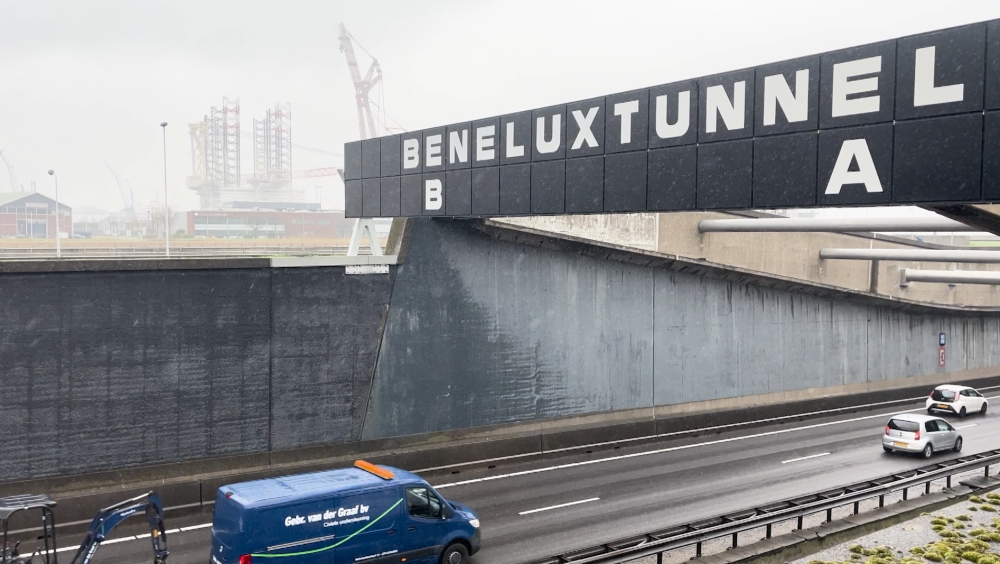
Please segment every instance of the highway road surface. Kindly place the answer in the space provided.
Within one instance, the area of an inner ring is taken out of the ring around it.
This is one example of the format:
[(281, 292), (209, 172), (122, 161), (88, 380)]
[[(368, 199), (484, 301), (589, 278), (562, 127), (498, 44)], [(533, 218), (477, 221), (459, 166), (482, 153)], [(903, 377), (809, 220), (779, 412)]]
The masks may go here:
[[(541, 557), (762, 504), (856, 482), (927, 464), (922, 458), (882, 452), (880, 437), (889, 414), (910, 410), (922, 412), (921, 404), (825, 417), (705, 435), (694, 438), (670, 440), (540, 460), (511, 461), (498, 467), (424, 474), (443, 496), (467, 504), (479, 513), (482, 524), (483, 550), (473, 558), (474, 564), (517, 564)], [(170, 529), (195, 527), (168, 535), (171, 564), (207, 564), (210, 544), (210, 514), (168, 519)], [(965, 453), (989, 450), (1000, 443), (1000, 396), (987, 416), (971, 415), (964, 419), (949, 418), (963, 433)], [(99, 550), (96, 561), (107, 564), (132, 564), (151, 561), (148, 538), (107, 544)], [(958, 454), (949, 452), (936, 455), (932, 460), (952, 458)], [(986, 390), (984, 396), (998, 396), (997, 390)]]

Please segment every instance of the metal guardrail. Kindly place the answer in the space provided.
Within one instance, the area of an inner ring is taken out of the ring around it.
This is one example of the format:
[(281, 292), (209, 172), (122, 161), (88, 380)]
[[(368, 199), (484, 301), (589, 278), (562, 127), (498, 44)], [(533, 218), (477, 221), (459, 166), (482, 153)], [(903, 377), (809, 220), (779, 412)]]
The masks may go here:
[(833, 510), (853, 504), (853, 514), (859, 514), (861, 502), (878, 497), (880, 509), (885, 503), (885, 496), (901, 490), (905, 501), (910, 488), (925, 485), (925, 493), (930, 493), (931, 483), (938, 480), (946, 480), (946, 488), (950, 488), (955, 475), (983, 468), (987, 477), (991, 465), (1000, 464), (1000, 449), (954, 459), (846, 486), (723, 515), (566, 553), (532, 561), (528, 564), (617, 564), (656, 555), (658, 564), (662, 564), (664, 552), (695, 546), (697, 558), (702, 556), (702, 542), (732, 536), (732, 547), (738, 546), (738, 533), (766, 527), (765, 538), (771, 538), (772, 525), (796, 519), (796, 530), (802, 530), (805, 516), (826, 512), (825, 522), (832, 521)]
[[(323, 255), (339, 256), (346, 255), (348, 246), (268, 246), (248, 246), (246, 247), (171, 247), (169, 257), (246, 257), (279, 255), (288, 256)], [(164, 247), (137, 246), (133, 247), (84, 247), (61, 249), (62, 259), (101, 259), (124, 258), (165, 258)], [(0, 248), (0, 259), (34, 260), (55, 260), (55, 250), (50, 248)], [(359, 249), (359, 255), (370, 255), (371, 251), (366, 246)]]

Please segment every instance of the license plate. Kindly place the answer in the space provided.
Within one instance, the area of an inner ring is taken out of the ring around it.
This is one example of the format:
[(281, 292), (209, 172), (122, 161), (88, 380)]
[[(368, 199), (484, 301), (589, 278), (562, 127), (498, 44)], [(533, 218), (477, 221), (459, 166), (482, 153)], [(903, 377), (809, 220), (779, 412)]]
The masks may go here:
[(895, 442), (893, 443), (895, 446), (904, 447), (908, 446), (908, 443), (904, 442)]
[(948, 405), (942, 404), (937, 404), (937, 406), (935, 407), (942, 409), (948, 409)]

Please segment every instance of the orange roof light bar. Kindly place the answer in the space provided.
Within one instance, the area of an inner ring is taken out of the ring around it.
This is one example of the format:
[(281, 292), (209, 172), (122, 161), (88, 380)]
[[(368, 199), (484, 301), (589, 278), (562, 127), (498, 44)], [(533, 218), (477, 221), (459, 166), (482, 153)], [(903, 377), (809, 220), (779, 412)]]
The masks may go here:
[(362, 460), (357, 460), (355, 463), (355, 467), (368, 472), (381, 478), (387, 480), (394, 479), (395, 476), (393, 472), (381, 467)]

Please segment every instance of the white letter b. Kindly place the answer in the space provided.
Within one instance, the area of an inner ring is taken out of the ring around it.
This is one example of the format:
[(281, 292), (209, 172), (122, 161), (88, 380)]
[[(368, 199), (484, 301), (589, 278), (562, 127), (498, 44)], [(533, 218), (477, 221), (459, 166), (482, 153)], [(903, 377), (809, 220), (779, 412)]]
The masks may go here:
[(442, 193), (442, 182), (438, 179), (428, 179), (425, 183), (425, 210), (430, 211), (441, 210), (443, 202)]

